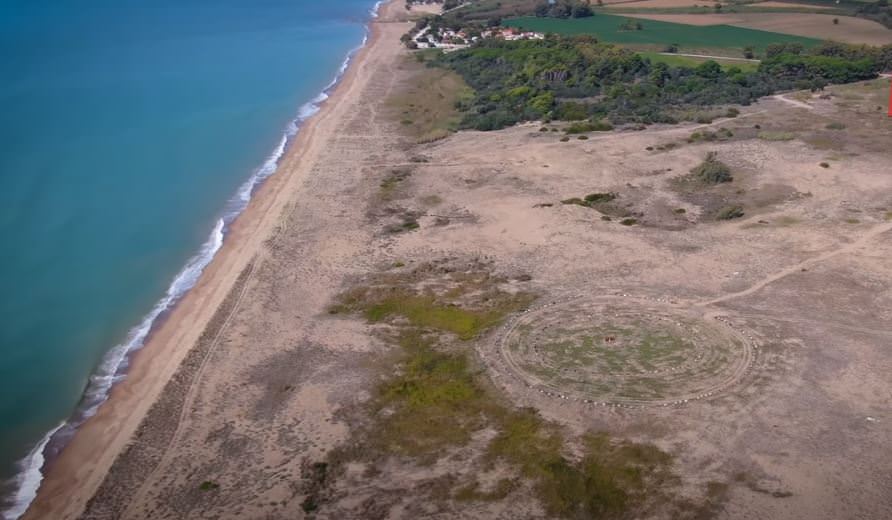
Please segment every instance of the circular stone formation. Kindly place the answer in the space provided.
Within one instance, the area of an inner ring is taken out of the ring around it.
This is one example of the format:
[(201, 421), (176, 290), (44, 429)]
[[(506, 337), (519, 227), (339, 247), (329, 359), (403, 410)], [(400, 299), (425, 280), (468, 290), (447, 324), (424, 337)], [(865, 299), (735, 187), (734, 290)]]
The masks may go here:
[(639, 406), (677, 404), (713, 396), (738, 382), (752, 365), (756, 346), (750, 339), (720, 319), (704, 317), (674, 306), (654, 301), (623, 297), (606, 297), (597, 299), (581, 298), (546, 305), (526, 312), (508, 325), (499, 343), (500, 354), (510, 370), (528, 385), (550, 395), (600, 404)]

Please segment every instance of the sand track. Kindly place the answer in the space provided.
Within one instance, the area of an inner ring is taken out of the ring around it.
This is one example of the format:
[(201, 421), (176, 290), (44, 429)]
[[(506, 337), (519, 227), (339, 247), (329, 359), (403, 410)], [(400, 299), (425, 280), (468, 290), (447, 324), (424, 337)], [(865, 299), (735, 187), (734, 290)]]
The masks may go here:
[(701, 306), (715, 305), (733, 299), (740, 298), (754, 294), (769, 285), (790, 275), (803, 272), (807, 268), (837, 256), (853, 252), (864, 246), (882, 234), (892, 230), (892, 222), (877, 225), (851, 243), (805, 260), (794, 265), (785, 268), (762, 279), (746, 289), (702, 302), (696, 305)]

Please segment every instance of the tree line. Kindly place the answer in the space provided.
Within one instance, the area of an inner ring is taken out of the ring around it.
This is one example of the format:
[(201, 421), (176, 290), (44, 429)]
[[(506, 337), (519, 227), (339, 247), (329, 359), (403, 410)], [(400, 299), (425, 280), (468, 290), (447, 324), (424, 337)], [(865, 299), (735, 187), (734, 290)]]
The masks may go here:
[(612, 124), (641, 123), (676, 123), (687, 109), (731, 104), (748, 105), (760, 98), (781, 91), (797, 89), (821, 89), (830, 84), (839, 84), (875, 78), (878, 72), (892, 67), (892, 46), (874, 47), (827, 43), (808, 50), (797, 44), (770, 45), (766, 50), (766, 56), (756, 71), (746, 72), (737, 67), (723, 68), (712, 60), (693, 67), (680, 67), (654, 62), (630, 50), (600, 42), (589, 36), (566, 37), (549, 35), (543, 40), (510, 41), (488, 39), (466, 49), (441, 55), (430, 63), (456, 71), (475, 91), (474, 97), (461, 103), (464, 114), (462, 127), (483, 130), (498, 129), (524, 121), (547, 119), (574, 121), (608, 121)]

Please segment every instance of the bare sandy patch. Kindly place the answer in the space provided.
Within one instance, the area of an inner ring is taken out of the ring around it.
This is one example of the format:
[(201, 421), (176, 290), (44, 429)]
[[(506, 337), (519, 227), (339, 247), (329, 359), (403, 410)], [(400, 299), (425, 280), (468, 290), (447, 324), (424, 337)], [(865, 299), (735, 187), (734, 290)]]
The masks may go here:
[[(746, 13), (739, 15), (742, 21), (724, 22), (737, 26), (796, 35), (821, 39), (826, 39), (855, 44), (882, 45), (892, 43), (892, 31), (875, 21), (859, 18), (825, 14), (787, 13)], [(838, 24), (833, 23), (834, 18), (838, 20)]]
[(440, 14), (442, 11), (442, 3), (416, 3), (411, 5), (410, 13)]

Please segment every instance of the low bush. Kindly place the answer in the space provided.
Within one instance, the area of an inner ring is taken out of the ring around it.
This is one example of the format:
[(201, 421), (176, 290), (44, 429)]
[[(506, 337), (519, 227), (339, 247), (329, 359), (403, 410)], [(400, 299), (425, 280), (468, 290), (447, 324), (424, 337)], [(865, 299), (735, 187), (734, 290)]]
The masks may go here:
[(744, 216), (744, 212), (741, 206), (727, 206), (719, 211), (716, 215), (716, 220), (730, 220), (742, 217)]
[(564, 131), (568, 134), (577, 134), (595, 131), (609, 131), (613, 129), (613, 127), (609, 122), (603, 121), (591, 122), (590, 120), (585, 122), (579, 122), (570, 124)]
[(717, 184), (731, 182), (733, 179), (730, 168), (724, 163), (719, 161), (715, 152), (709, 152), (703, 162), (691, 170), (691, 174), (698, 180), (707, 184)]

